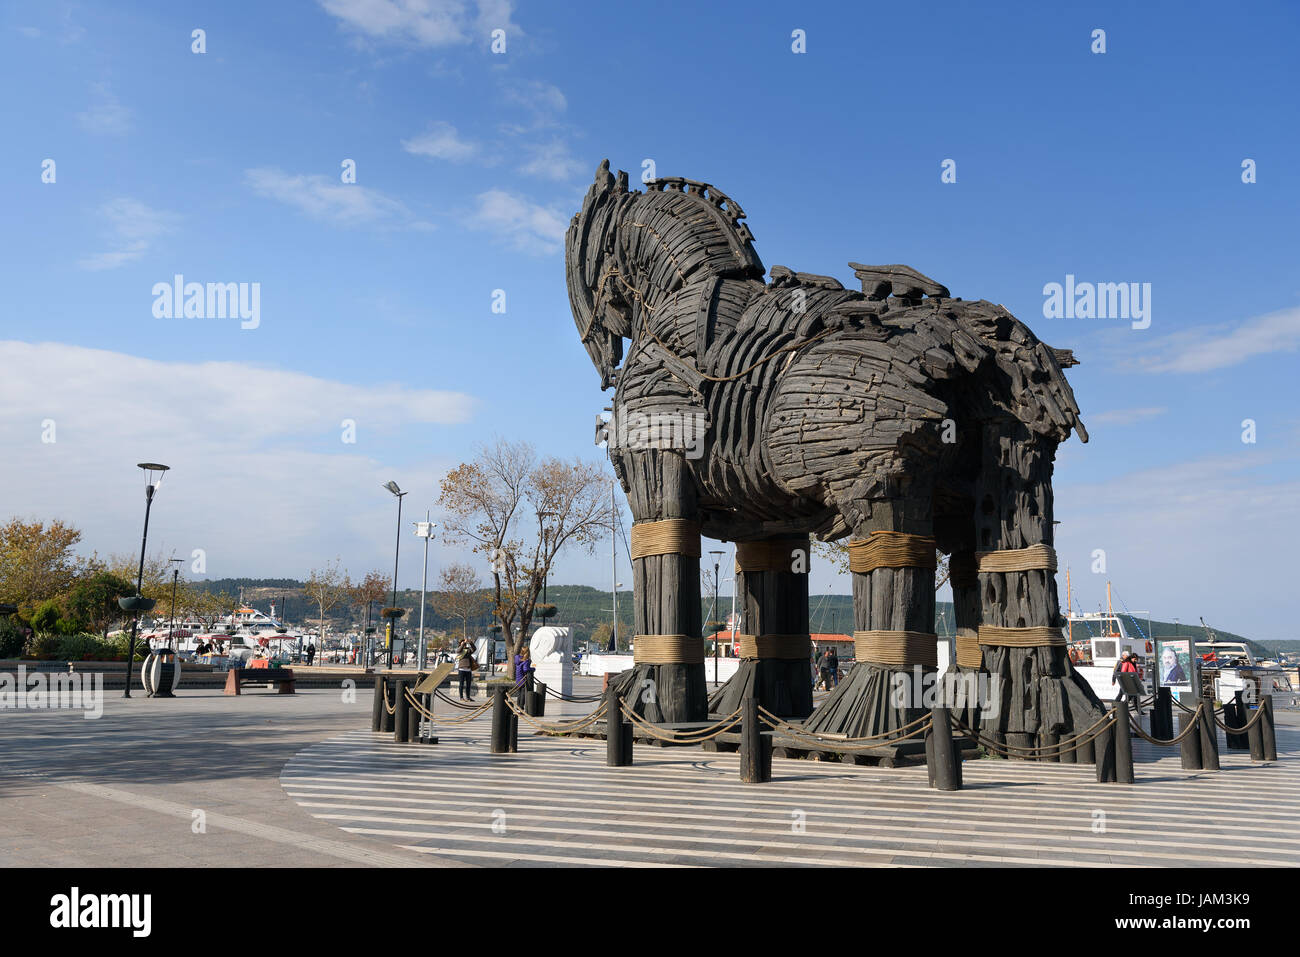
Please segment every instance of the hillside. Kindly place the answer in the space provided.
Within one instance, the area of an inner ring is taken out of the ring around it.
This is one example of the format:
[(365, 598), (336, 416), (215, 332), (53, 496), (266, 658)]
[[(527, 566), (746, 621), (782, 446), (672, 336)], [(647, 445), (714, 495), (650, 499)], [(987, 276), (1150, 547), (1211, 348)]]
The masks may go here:
[[(287, 620), (302, 627), (316, 621), (317, 613), (305, 593), (301, 582), (288, 579), (267, 580), (239, 578), (195, 582), (196, 586), (209, 591), (238, 595), (242, 588), (245, 602), (267, 612), (272, 601), (286, 609)], [(573, 626), (578, 642), (584, 642), (598, 624), (611, 622), (612, 593), (588, 586), (552, 585), (547, 590), (547, 599), (559, 609), (553, 624)], [(852, 633), (852, 598), (848, 595), (815, 595), (810, 598), (810, 629), (815, 633)], [(1129, 631), (1146, 636), (1152, 631), (1158, 637), (1178, 637), (1205, 638), (1201, 626), (1140, 618)], [(341, 603), (326, 616), (334, 631), (350, 631), (364, 628), (366, 608)], [(452, 632), (460, 630), (461, 621), (440, 617), (433, 609), (431, 592), (426, 598), (425, 621), (427, 631)], [(398, 592), (398, 606), (408, 609), (403, 625), (414, 629), (418, 623), (419, 591), (403, 590)], [(629, 634), (632, 626), (631, 591), (619, 591), (618, 602), (620, 634)], [(949, 638), (953, 631), (952, 603), (938, 602), (936, 607), (937, 633)], [(1221, 639), (1249, 641), (1253, 654), (1267, 656), (1270, 648), (1231, 632), (1215, 629)], [(476, 623), (471, 621), (471, 632), (482, 634), (491, 623), (484, 614)], [(719, 602), (723, 621), (731, 610), (731, 596), (721, 596)], [(710, 620), (711, 595), (702, 602), (702, 621)], [(1083, 624), (1076, 623), (1073, 638), (1087, 638)]]

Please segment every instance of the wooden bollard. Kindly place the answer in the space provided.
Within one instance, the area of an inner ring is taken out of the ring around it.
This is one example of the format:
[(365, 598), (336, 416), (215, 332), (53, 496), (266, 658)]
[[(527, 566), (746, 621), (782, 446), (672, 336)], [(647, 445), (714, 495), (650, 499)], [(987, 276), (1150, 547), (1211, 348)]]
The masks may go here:
[(928, 779), (930, 787), (951, 792), (962, 788), (962, 773), (960, 752), (954, 742), (950, 708), (936, 707), (931, 710), (932, 721), (925, 734)]
[(406, 743), (409, 739), (409, 714), (410, 710), (405, 695), (407, 683), (404, 679), (396, 679), (394, 683), (394, 699), (395, 703), (394, 726), (394, 743)]
[[(420, 728), (422, 717), (420, 710), (415, 707), (409, 700), (407, 706), (408, 728), (407, 740), (412, 743), (420, 742), (421, 738)], [(424, 702), (420, 702), (422, 707)]]
[(1204, 708), (1200, 730), (1202, 769), (1216, 771), (1220, 770), (1217, 730), (1213, 712), (1213, 699), (1206, 695), (1202, 700)]
[[(1249, 711), (1244, 702), (1241, 691), (1236, 691), (1232, 702), (1224, 701), (1224, 722), (1227, 727), (1234, 728), (1240, 728), (1244, 726), (1249, 718)], [(1231, 732), (1225, 732), (1225, 745), (1228, 750), (1251, 750), (1251, 745), (1248, 731), (1235, 733)]]
[(1275, 723), (1272, 695), (1267, 694), (1260, 697), (1259, 705), (1262, 715), (1260, 719), (1262, 725), (1261, 732), (1264, 754), (1264, 761), (1277, 762)]
[[(1114, 783), (1116, 779), (1116, 738), (1117, 722), (1109, 722), (1097, 734), (1095, 740), (1096, 781), (1100, 783)], [(1116, 710), (1111, 713), (1116, 715), (1120, 701), (1115, 701)]]
[[(1252, 762), (1265, 760), (1264, 754), (1263, 725), (1265, 718), (1263, 705), (1261, 701), (1254, 716), (1255, 720), (1251, 723), (1244, 736), (1246, 740)], [(1250, 714), (1243, 702), (1239, 712), (1244, 716)], [(1239, 697), (1241, 692), (1236, 692)]]
[(506, 700), (507, 689), (503, 686), (498, 686), (492, 689), (493, 700), (490, 739), (490, 753), (507, 753), (511, 752), (510, 741), (510, 719), (512, 715), (509, 710)]
[(614, 767), (630, 766), (633, 762), (633, 728), (622, 713), (621, 700), (616, 687), (610, 687), (605, 693), (606, 709), (607, 766)]
[(772, 755), (772, 741), (770, 736), (763, 734), (758, 712), (758, 700), (751, 696), (742, 699), (740, 758), (740, 776), (743, 783), (765, 783), (771, 781)]
[[(1200, 730), (1188, 734), (1182, 740), (1180, 747), (1181, 768), (1185, 770), (1200, 770), (1202, 766), (1202, 760)], [(1183, 734), (1193, 723), (1199, 721), (1200, 712), (1189, 713), (1180, 709), (1179, 722), (1179, 735)], [(1199, 700), (1190, 693), (1181, 693), (1179, 702), (1188, 707)]]
[(376, 676), (374, 690), (374, 698), (372, 708), (372, 733), (381, 731), (385, 709), (384, 702), (384, 680), (383, 676)]
[(1131, 724), (1127, 700), (1118, 700), (1115, 707), (1117, 718), (1114, 731), (1115, 756), (1114, 779), (1116, 783), (1133, 784), (1134, 780)]
[(528, 714), (533, 717), (545, 717), (546, 692), (546, 684), (541, 682), (536, 682), (531, 692), (531, 702), (528, 710)]

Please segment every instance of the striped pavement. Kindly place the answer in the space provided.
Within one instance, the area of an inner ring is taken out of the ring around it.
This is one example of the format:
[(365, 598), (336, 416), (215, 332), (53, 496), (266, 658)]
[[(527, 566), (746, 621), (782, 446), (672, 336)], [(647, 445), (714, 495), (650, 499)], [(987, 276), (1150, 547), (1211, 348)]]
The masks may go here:
[(535, 736), (522, 724), (517, 755), (489, 755), (487, 716), (440, 732), (437, 746), (396, 745), (389, 735), (360, 731), (341, 734), (298, 752), (281, 772), (281, 786), (306, 812), (343, 830), (421, 853), (489, 866), (870, 866), (1114, 866), (1193, 867), (1300, 864), (1300, 729), (1278, 726), (1279, 762), (1253, 765), (1247, 753), (1221, 751), (1221, 772), (1182, 771), (1177, 750), (1135, 741), (1136, 785), (1098, 785), (1093, 767), (981, 759), (963, 763), (964, 790), (940, 793), (927, 787), (924, 767), (886, 769), (776, 758), (770, 784), (742, 785), (737, 755), (637, 745), (633, 767), (607, 768), (603, 741)]

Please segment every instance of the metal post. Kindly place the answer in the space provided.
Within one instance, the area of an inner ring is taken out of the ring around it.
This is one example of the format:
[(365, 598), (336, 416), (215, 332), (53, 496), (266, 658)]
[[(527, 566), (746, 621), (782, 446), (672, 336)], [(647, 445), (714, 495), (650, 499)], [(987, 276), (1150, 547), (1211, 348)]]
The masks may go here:
[[(1264, 706), (1262, 700), (1257, 706), (1255, 718), (1244, 735), (1232, 735), (1235, 738), (1245, 737), (1252, 761), (1264, 761), (1264, 747), (1263, 724), (1265, 719)], [(1238, 691), (1235, 696), (1240, 705), (1235, 709), (1237, 713), (1237, 719), (1229, 724), (1239, 727), (1248, 721), (1249, 710), (1241, 700), (1242, 692)]]
[(426, 509), (426, 520), (424, 532), (424, 550), (419, 627), (419, 632), (417, 644), (417, 654), (418, 658), (416, 666), (417, 673), (424, 668), (426, 659), (425, 620), (425, 607), (427, 583), (427, 565), (429, 541), (431, 531), (429, 519), (431, 510)]
[(407, 705), (408, 728), (406, 740), (412, 743), (417, 743), (420, 739), (420, 730), (421, 716), (420, 711), (408, 700)]
[(961, 754), (954, 744), (950, 709), (936, 706), (932, 711), (932, 722), (925, 735), (928, 777), (931, 788), (948, 791), (960, 790), (962, 786)]
[(1262, 737), (1264, 760), (1272, 762), (1277, 762), (1275, 722), (1272, 694), (1261, 695), (1259, 704), (1262, 714), (1260, 721), (1262, 725)]
[[(1200, 770), (1202, 766), (1202, 757), (1199, 731), (1187, 734), (1183, 739), (1180, 746), (1181, 752), (1181, 767), (1185, 770)], [(1180, 710), (1179, 721), (1179, 731), (1180, 735), (1188, 729), (1192, 724), (1200, 720), (1200, 712), (1190, 713)], [(1189, 707), (1193, 704), (1199, 704), (1199, 697), (1190, 692), (1182, 692), (1180, 696), (1180, 703)]]
[(1114, 779), (1117, 783), (1134, 784), (1132, 741), (1132, 734), (1127, 700), (1122, 699), (1116, 702), (1115, 710), (1117, 718), (1114, 731), (1115, 758)]
[(1202, 769), (1220, 771), (1217, 729), (1214, 719), (1213, 699), (1209, 696), (1202, 697), (1203, 710), (1200, 731)]
[[(137, 578), (136, 598), (141, 597), (143, 569), (151, 504), (155, 489), (155, 485), (149, 484), (146, 488), (146, 507), (140, 559)], [(140, 612), (138, 608), (134, 611), (126, 661), (124, 698), (131, 698), (130, 688), (135, 647)]]

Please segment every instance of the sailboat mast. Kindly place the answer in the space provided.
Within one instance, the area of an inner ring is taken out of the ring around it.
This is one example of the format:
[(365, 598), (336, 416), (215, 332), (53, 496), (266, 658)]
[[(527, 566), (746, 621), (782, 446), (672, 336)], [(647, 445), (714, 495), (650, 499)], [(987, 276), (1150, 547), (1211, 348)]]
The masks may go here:
[(612, 628), (612, 639), (613, 651), (617, 653), (618, 645), (617, 576), (617, 554), (616, 550), (617, 534), (617, 512), (615, 482), (611, 479), (611, 580), (613, 601), (612, 606), (613, 617)]

